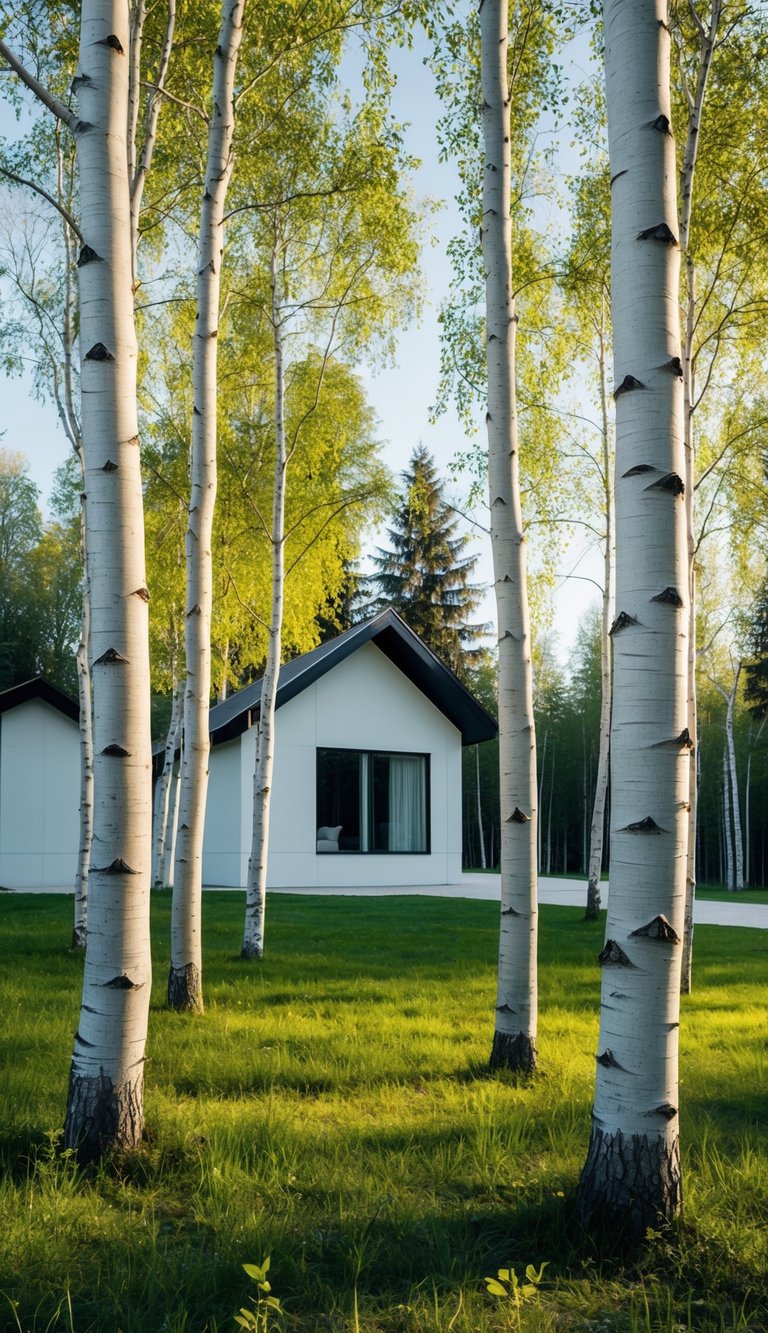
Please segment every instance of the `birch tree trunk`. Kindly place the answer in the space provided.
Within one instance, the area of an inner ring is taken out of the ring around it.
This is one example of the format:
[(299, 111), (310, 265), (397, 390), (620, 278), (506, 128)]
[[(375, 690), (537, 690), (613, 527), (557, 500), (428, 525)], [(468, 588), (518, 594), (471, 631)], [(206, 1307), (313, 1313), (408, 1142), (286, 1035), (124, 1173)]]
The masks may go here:
[(126, 146), (129, 30), (127, 0), (82, 0), (79, 72), (74, 82), (80, 115), (61, 115), (74, 132), (79, 162), (82, 245), (79, 258), (82, 436), (85, 465), (89, 577), (92, 597), (91, 670), (93, 689), (95, 805), (83, 1001), (72, 1061), (64, 1139), (84, 1160), (97, 1157), (110, 1147), (130, 1148), (140, 1140), (143, 1124), (143, 1069), (151, 979), (149, 940), (149, 885), (151, 817), (151, 772), (147, 592), (145, 584), (142, 500), (136, 406), (137, 353), (133, 321), (129, 194)]
[(211, 676), (212, 532), (217, 480), (217, 344), (221, 275), (224, 247), (224, 205), (233, 165), (234, 79), (242, 32), (244, 0), (223, 0), (221, 29), (214, 59), (214, 76), (204, 194), (201, 209), (198, 262), (196, 327), (193, 342), (194, 400), (192, 430), (191, 491), (186, 542), (187, 596), (185, 625), (186, 673), (184, 697), (184, 753), (172, 907), (171, 957), (168, 984), (168, 1005), (175, 1010), (203, 1011), (201, 927), (203, 838), (208, 781)]
[(485, 844), (483, 826), (483, 818), (481, 794), (480, 771), (480, 755), (479, 746), (476, 745), (475, 749), (476, 787), (476, 802), (479, 842), (480, 864), (482, 869), (486, 869), (486, 859)]
[(728, 891), (741, 891), (744, 887), (744, 846), (741, 820), (739, 788), (734, 736), (734, 711), (742, 663), (737, 662), (731, 688), (728, 692), (715, 682), (716, 687), (726, 702), (726, 716), (725, 725), (726, 745), (723, 762), (724, 774), (724, 820), (728, 858)]
[(81, 613), (81, 635), (76, 655), (79, 707), (80, 769), (79, 842), (75, 889), (73, 933), (71, 947), (75, 950), (85, 950), (87, 940), (88, 885), (93, 829), (94, 799), (93, 712), (89, 652), (90, 628), (90, 592), (87, 563), (86, 521), (84, 507), (81, 519), (81, 547), (83, 563), (83, 591)]
[(726, 887), (729, 892), (733, 892), (735, 888), (735, 867), (733, 833), (731, 813), (730, 772), (728, 763), (727, 748), (727, 743), (723, 752), (722, 817), (723, 839), (725, 850), (725, 861)]
[(161, 888), (165, 884), (166, 846), (171, 836), (171, 799), (176, 750), (178, 745), (181, 727), (181, 687), (177, 672), (177, 662), (174, 654), (173, 671), (172, 708), (165, 746), (163, 768), (156, 785), (153, 818), (153, 869), (152, 880), (153, 888)]
[(669, 70), (670, 37), (664, 0), (604, 0), (606, 78), (612, 201), (612, 299), (617, 416), (616, 439), (617, 616), (614, 622), (614, 697), (611, 744), (612, 762), (611, 877), (606, 944), (602, 952), (602, 1002), (596, 1089), (590, 1144), (578, 1191), (582, 1224), (611, 1244), (636, 1245), (650, 1228), (668, 1223), (679, 1211), (681, 1200), (678, 1100), (679, 985), (686, 871), (689, 746), (687, 723), (688, 584), (685, 517), (682, 377), (678, 295), (679, 259), (675, 153), (670, 126)]
[(242, 957), (248, 959), (261, 959), (264, 953), (265, 919), (270, 807), (274, 759), (274, 737), (276, 698), (281, 655), (285, 571), (284, 566), (285, 491), (287, 460), (285, 418), (285, 385), (280, 295), (278, 289), (277, 244), (272, 250), (271, 273), (272, 321), (275, 366), (275, 463), (271, 543), (272, 549), (272, 604), (266, 665), (262, 683), (256, 761), (254, 774), (252, 847), (249, 861)]
[(612, 670), (612, 655), (610, 631), (613, 613), (614, 553), (614, 505), (612, 471), (613, 466), (607, 398), (608, 393), (605, 348), (604, 303), (601, 310), (599, 346), (599, 363), (603, 448), (603, 471), (605, 490), (605, 533), (603, 591), (601, 614), (601, 692), (598, 765), (590, 831), (588, 882), (585, 919), (597, 920), (601, 905), (600, 878), (602, 867), (605, 818), (609, 773)]
[(486, 280), (486, 355), (488, 386), (488, 473), (499, 654), (499, 735), (501, 827), (501, 919), (495, 1031), (489, 1065), (531, 1073), (536, 1065), (537, 1005), (537, 826), (536, 753), (532, 695), (531, 643), (528, 616), (525, 546), (520, 502), (515, 373), (515, 305), (512, 291), (510, 109), (507, 73), (508, 13), (506, 0), (480, 0), (480, 17), (484, 147), (482, 243)]
[(681, 980), (681, 993), (690, 993), (692, 984), (693, 919), (695, 902), (698, 793), (698, 718), (696, 672), (696, 537), (694, 528), (693, 501), (695, 486), (695, 463), (694, 418), (696, 389), (694, 346), (697, 310), (696, 267), (690, 244), (690, 233), (694, 195), (695, 171), (704, 103), (721, 11), (721, 0), (711, 0), (709, 24), (704, 26), (692, 5), (691, 10), (699, 30), (700, 48), (696, 87), (691, 93), (682, 74), (683, 91), (688, 109), (687, 135), (680, 176), (680, 245), (685, 264), (686, 281), (685, 330), (682, 362), (684, 406), (685, 495), (689, 577), (688, 679), (688, 730), (693, 748), (689, 776), (689, 824)]

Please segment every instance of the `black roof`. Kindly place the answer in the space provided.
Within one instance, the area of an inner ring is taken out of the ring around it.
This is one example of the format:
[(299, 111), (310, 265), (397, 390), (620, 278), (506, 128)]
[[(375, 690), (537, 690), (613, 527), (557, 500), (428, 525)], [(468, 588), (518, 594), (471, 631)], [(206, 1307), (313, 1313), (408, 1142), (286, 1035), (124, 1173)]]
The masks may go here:
[(32, 700), (39, 700), (47, 703), (74, 721), (79, 722), (79, 707), (78, 703), (43, 676), (37, 676), (0, 693), (0, 714)]
[[(461, 732), (463, 746), (494, 738), (497, 733), (497, 724), (454, 674), (408, 626), (395, 610), (388, 608), (373, 618), (354, 626), (328, 642), (282, 666), (279, 673), (276, 704), (278, 708), (289, 701), (366, 643), (372, 642)], [(213, 745), (231, 739), (246, 730), (259, 716), (262, 682), (258, 680), (212, 708), (210, 712), (210, 734)]]

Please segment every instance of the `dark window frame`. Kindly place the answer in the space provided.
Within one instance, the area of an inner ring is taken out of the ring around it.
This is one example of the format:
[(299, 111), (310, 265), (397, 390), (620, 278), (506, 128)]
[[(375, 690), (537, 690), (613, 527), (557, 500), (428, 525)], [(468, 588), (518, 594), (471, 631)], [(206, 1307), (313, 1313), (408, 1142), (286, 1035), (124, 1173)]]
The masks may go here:
[[(366, 756), (372, 761), (377, 757), (391, 757), (419, 758), (424, 760), (425, 838), (425, 848), (419, 851), (374, 848), (364, 849), (359, 848), (339, 847), (338, 852), (316, 849), (316, 856), (385, 856), (389, 857), (406, 856), (431, 856), (431, 753), (420, 751), (405, 751), (390, 749), (373, 749), (362, 747), (318, 746), (316, 750), (316, 761), (315, 776), (316, 780), (315, 795), (316, 828), (327, 826), (326, 822), (321, 822), (319, 806), (320, 794), (320, 771), (321, 754), (332, 754)], [(373, 793), (372, 784), (368, 794), (369, 806), (369, 821), (372, 822), (371, 807)]]

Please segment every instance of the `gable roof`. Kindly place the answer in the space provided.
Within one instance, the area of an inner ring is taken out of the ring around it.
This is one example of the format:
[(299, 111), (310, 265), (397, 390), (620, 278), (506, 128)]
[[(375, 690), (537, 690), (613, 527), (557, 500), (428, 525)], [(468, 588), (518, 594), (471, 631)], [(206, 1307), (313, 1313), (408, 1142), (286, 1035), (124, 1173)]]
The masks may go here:
[[(279, 673), (276, 704), (278, 709), (367, 643), (372, 643), (460, 730), (463, 746), (494, 738), (497, 733), (497, 724), (454, 674), (408, 626), (395, 610), (388, 608), (371, 619), (354, 626), (330, 641), (283, 665)], [(258, 718), (263, 681), (257, 680), (210, 710), (210, 734), (213, 745), (234, 738), (246, 730)]]
[(0, 693), (0, 715), (22, 704), (35, 700), (45, 702), (66, 716), (79, 723), (79, 707), (78, 703), (43, 676), (37, 676)]

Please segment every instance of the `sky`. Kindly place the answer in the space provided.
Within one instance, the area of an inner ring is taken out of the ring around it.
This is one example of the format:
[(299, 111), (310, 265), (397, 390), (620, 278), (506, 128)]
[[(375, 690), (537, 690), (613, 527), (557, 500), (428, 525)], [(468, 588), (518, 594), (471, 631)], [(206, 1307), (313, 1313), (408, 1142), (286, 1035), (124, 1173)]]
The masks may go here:
[[(413, 449), (422, 442), (431, 452), (445, 480), (447, 498), (465, 513), (468, 482), (451, 472), (451, 462), (467, 448), (468, 440), (460, 420), (450, 410), (435, 423), (432, 412), (439, 376), (439, 309), (448, 292), (451, 276), (447, 245), (462, 226), (454, 200), (458, 181), (452, 164), (439, 161), (435, 129), (440, 107), (423, 60), (426, 47), (418, 40), (413, 50), (394, 53), (397, 87), (393, 98), (399, 120), (406, 122), (406, 147), (421, 163), (413, 182), (415, 196), (439, 202), (440, 207), (432, 215), (429, 237), (421, 254), (427, 295), (421, 319), (400, 333), (394, 365), (362, 368), (362, 378), (377, 419), (385, 460), (396, 474), (406, 467)], [(52, 406), (40, 404), (31, 397), (29, 377), (7, 379), (0, 374), (0, 428), (4, 447), (24, 452), (45, 505), (49, 493), (53, 471), (67, 457), (68, 447)], [(580, 621), (599, 593), (589, 579), (600, 580), (600, 553), (579, 541), (564, 554), (554, 604), (556, 629), (555, 650), (561, 661), (566, 661)], [(493, 622), (492, 570), (488, 538), (475, 527), (472, 548), (479, 558), (476, 582), (486, 584), (488, 591), (479, 616)], [(589, 66), (587, 43), (581, 39), (565, 55), (573, 78), (580, 78)], [(558, 144), (558, 167), (565, 173), (570, 162), (567, 130)], [(5, 106), (0, 105), (0, 134), (14, 133), (14, 120)], [(478, 411), (476, 444), (484, 444), (483, 410)], [(372, 533), (370, 545), (386, 544), (385, 532)], [(478, 526), (488, 523), (482, 506), (474, 511)], [(10, 196), (20, 208), (19, 194)]]

